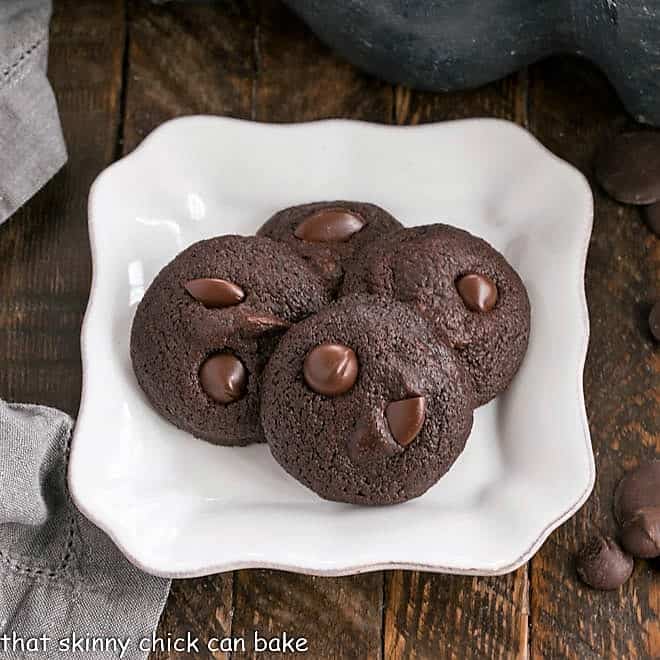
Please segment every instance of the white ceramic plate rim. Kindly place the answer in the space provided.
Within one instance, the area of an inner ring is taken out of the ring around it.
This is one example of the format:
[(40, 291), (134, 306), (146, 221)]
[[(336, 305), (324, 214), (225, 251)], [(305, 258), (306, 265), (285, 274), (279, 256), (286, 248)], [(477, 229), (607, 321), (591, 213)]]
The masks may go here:
[[(313, 560), (307, 565), (283, 562), (243, 561), (239, 558), (229, 558), (190, 570), (163, 570), (131, 551), (103, 516), (87, 503), (86, 494), (81, 486), (82, 480), (76, 478), (77, 471), (86, 467), (78, 460), (79, 448), (83, 441), (75, 426), (72, 439), (68, 478), (69, 491), (76, 506), (87, 518), (108, 535), (126, 557), (136, 566), (147, 573), (172, 578), (189, 578), (236, 570), (254, 568), (268, 568), (322, 576), (340, 576), (380, 570), (401, 569), (465, 575), (502, 575), (515, 570), (528, 561), (537, 552), (551, 532), (577, 512), (588, 498), (595, 484), (595, 466), (585, 406), (582, 380), (589, 339), (589, 322), (584, 283), (584, 273), (593, 220), (593, 200), (590, 187), (584, 175), (570, 164), (556, 156), (527, 131), (512, 122), (490, 118), (476, 118), (413, 126), (395, 126), (352, 120), (330, 119), (288, 124), (259, 124), (275, 127), (279, 130), (295, 129), (303, 126), (344, 125), (348, 126), (359, 124), (364, 130), (383, 131), (434, 131), (440, 125), (446, 128), (451, 126), (488, 123), (504, 125), (510, 130), (516, 130), (529, 141), (549, 159), (571, 171), (585, 189), (588, 202), (582, 224), (581, 247), (579, 254), (579, 274), (580, 319), (582, 330), (580, 340), (580, 359), (575, 373), (576, 393), (581, 414), (582, 438), (588, 458), (586, 480), (583, 491), (573, 504), (541, 529), (533, 542), (513, 560), (491, 568), (445, 566), (436, 564), (379, 561), (339, 565), (331, 568), (315, 566)], [(140, 160), (161, 133), (182, 127), (199, 119), (233, 123), (254, 123), (244, 120), (204, 115), (197, 115), (173, 119), (162, 124), (146, 137), (134, 151), (112, 164), (98, 175), (91, 187), (88, 204), (89, 236), (93, 265), (99, 258), (99, 247), (95, 234), (95, 194), (100, 182), (117, 166), (123, 167), (127, 161)], [(91, 361), (88, 337), (89, 309), (98, 289), (97, 270), (94, 266), (88, 304), (81, 330), (81, 349), (83, 369), (82, 391), (79, 418), (84, 418), (89, 397), (86, 374)]]

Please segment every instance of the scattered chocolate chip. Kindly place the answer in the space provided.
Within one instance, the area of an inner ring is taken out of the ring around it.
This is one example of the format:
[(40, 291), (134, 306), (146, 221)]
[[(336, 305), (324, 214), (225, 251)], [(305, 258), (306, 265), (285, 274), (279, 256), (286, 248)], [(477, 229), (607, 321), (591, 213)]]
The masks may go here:
[(634, 565), (634, 561), (632, 557), (626, 554), (612, 538), (597, 535), (590, 538), (580, 550), (576, 559), (576, 566), (577, 572), (582, 581), (595, 589), (606, 590), (616, 589), (628, 580), (632, 573)]
[(658, 548), (660, 544), (660, 460), (655, 460), (643, 464), (626, 473), (616, 488), (614, 500), (614, 510), (615, 516), (621, 527), (621, 540), (625, 547), (636, 556), (643, 557), (654, 557), (660, 555)]
[(649, 320), (648, 320), (650, 332), (657, 341), (660, 341), (660, 300), (653, 305), (653, 306), (649, 315)]
[(218, 353), (206, 359), (200, 368), (199, 375), (201, 386), (210, 398), (220, 403), (227, 404), (237, 401), (244, 395), (247, 382), (247, 372), (241, 361), (235, 356), (229, 353)]
[(426, 402), (425, 397), (420, 396), (401, 400), (389, 403), (386, 408), (386, 416), (391, 433), (394, 438), (400, 445), (405, 446), (409, 445), (418, 434), (424, 422), (425, 416)]
[(641, 509), (651, 507), (660, 506), (660, 460), (653, 460), (644, 463), (626, 473), (617, 486), (614, 499), (614, 511), (617, 521), (622, 525)]
[(457, 289), (467, 308), (476, 312), (489, 312), (494, 308), (497, 302), (498, 294), (496, 285), (491, 279), (483, 275), (471, 273), (460, 278), (456, 284)]
[(232, 306), (238, 304), (244, 300), (245, 294), (243, 290), (236, 284), (223, 279), (205, 278), (201, 278), (188, 281), (184, 286), (187, 292), (194, 298), (207, 307), (214, 308)]
[(357, 379), (358, 369), (358, 363), (357, 356), (351, 348), (340, 344), (325, 343), (317, 346), (309, 352), (305, 358), (303, 372), (305, 381), (310, 388), (316, 392), (328, 396), (336, 396), (344, 393), (351, 389)]
[(621, 133), (601, 148), (596, 156), (595, 175), (602, 187), (615, 199), (621, 202), (633, 204), (653, 204), (660, 199), (660, 132), (644, 131)]
[(645, 207), (644, 212), (646, 223), (649, 228), (656, 236), (660, 237), (660, 202), (656, 202), (656, 203)]
[(345, 242), (365, 226), (364, 220), (354, 213), (348, 210), (340, 208), (327, 208), (316, 212), (309, 216), (296, 227), (294, 234), (298, 239), (309, 242)]
[(620, 531), (620, 538), (622, 546), (633, 556), (641, 558), (652, 558), (660, 556), (660, 506), (640, 509), (636, 514), (625, 522)]

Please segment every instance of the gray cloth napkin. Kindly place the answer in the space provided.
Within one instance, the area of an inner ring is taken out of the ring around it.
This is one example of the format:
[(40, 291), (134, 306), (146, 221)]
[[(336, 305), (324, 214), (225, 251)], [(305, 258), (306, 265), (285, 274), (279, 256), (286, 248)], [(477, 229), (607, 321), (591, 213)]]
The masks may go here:
[[(141, 639), (151, 639), (169, 591), (170, 581), (142, 573), (124, 558), (107, 536), (80, 514), (70, 500), (66, 483), (66, 472), (72, 420), (63, 413), (46, 407), (0, 402), (0, 658), (145, 658), (148, 652), (139, 648)], [(48, 641), (34, 641), (47, 636)]]
[(48, 45), (48, 27), (51, 9), (50, 0), (0, 0), (0, 224), (4, 221), (50, 179), (66, 162), (66, 151), (58, 116), (56, 102), (46, 76)]

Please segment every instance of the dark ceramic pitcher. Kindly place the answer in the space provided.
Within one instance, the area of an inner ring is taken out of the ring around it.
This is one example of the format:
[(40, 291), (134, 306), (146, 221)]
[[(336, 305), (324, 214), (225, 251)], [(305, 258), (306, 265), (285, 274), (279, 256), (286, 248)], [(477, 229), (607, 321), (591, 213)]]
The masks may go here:
[(583, 55), (596, 63), (608, 76), (630, 113), (639, 121), (660, 125), (660, 0), (293, 0), (285, 0), (310, 26), (317, 35), (357, 66), (388, 81), (431, 91), (443, 91), (480, 86), (552, 53), (568, 52)]

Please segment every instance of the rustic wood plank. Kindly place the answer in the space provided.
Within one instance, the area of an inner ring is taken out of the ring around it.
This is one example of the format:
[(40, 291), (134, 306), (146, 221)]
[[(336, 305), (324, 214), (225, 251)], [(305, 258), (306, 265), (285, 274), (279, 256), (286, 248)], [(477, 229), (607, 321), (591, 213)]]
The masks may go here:
[(526, 118), (526, 99), (527, 75), (524, 71), (520, 73), (477, 89), (438, 94), (416, 91), (400, 86), (395, 86), (394, 123), (410, 125), (474, 117), (492, 117), (513, 120), (524, 125)]
[(125, 152), (131, 151), (149, 132), (164, 121), (179, 116), (194, 114), (211, 114), (249, 118), (251, 113), (253, 82), (256, 67), (253, 48), (255, 24), (253, 8), (239, 0), (211, 3), (178, 3), (155, 5), (145, 0), (139, 0), (130, 4), (128, 39), (128, 67), (123, 138)]
[[(595, 185), (595, 219), (587, 265), (586, 285), (591, 324), (590, 344), (584, 378), (587, 410), (597, 466), (597, 479), (594, 493), (580, 512), (551, 536), (531, 564), (531, 649), (534, 658), (660, 658), (660, 583), (650, 563), (638, 561), (631, 581), (614, 593), (592, 591), (577, 580), (571, 555), (590, 533), (600, 527), (611, 534), (615, 530), (612, 512), (612, 491), (625, 470), (645, 459), (660, 455), (660, 432), (658, 420), (660, 357), (648, 331), (646, 320), (651, 303), (660, 297), (660, 243), (644, 225), (637, 208), (622, 206), (607, 198)], [(529, 112), (531, 128), (548, 147), (590, 176), (595, 148), (624, 127), (633, 126), (604, 77), (594, 67), (571, 58), (556, 59), (531, 68)]]
[(254, 38), (254, 48), (257, 65), (252, 118), (262, 121), (279, 122), (305, 121), (333, 117), (351, 118), (390, 123), (392, 116), (392, 86), (361, 73), (323, 46), (298, 18), (284, 8), (278, 0), (261, 0), (257, 5), (257, 26)]
[(386, 616), (385, 620), (384, 657), (390, 660), (400, 660), (410, 658), (441, 658), (461, 660), (465, 658), (527, 658), (528, 631), (528, 587), (526, 566), (517, 571), (506, 576), (485, 578), (475, 577), (441, 576), (429, 573), (398, 571), (388, 574), (386, 590)]
[(234, 625), (232, 634), (246, 638), (247, 658), (281, 658), (275, 650), (255, 654), (253, 641), (254, 630), (263, 638), (281, 637), (284, 632), (288, 637), (305, 638), (310, 658), (381, 658), (382, 573), (378, 572), (364, 575), (336, 578), (316, 577), (271, 570), (252, 570), (236, 572)]
[[(528, 576), (526, 566), (507, 576), (487, 578), (449, 576), (426, 573), (397, 571), (386, 574), (385, 595), (384, 657), (390, 660), (402, 660), (408, 658), (463, 658), (526, 657), (528, 649)], [(413, 124), (479, 116), (490, 116), (513, 120), (525, 125), (527, 117), (527, 72), (523, 72), (479, 89), (441, 95), (413, 91), (400, 87), (395, 88), (394, 121), (399, 124)]]
[[(249, 118), (252, 105), (252, 92), (255, 67), (253, 55), (254, 14), (252, 8), (239, 1), (216, 3), (176, 3), (158, 6), (145, 0), (130, 4), (128, 26), (128, 59), (122, 143), (124, 153), (131, 151), (152, 130), (162, 122), (178, 116), (193, 114), (214, 114)], [(158, 636), (164, 639), (185, 638), (188, 633), (200, 639), (200, 658), (227, 658), (230, 654), (219, 651), (208, 652), (210, 638), (222, 639), (231, 635), (233, 606), (233, 573), (224, 573), (194, 580), (174, 581), (158, 630)], [(189, 658), (190, 654), (165, 649), (152, 652), (151, 657), (160, 660)]]
[[(184, 651), (179, 652), (169, 649), (167, 643), (168, 639), (185, 639), (188, 634), (199, 639), (199, 653), (194, 656), (199, 658), (220, 660), (230, 658), (230, 653), (218, 649), (225, 649), (223, 638), (230, 638), (233, 601), (232, 573), (218, 575), (188, 580), (173, 580), (170, 594), (156, 633), (157, 640), (164, 640), (162, 648), (157, 646), (150, 655), (151, 660), (188, 660), (192, 655)], [(214, 638), (210, 649), (216, 652), (209, 652), (209, 641)]]
[[(265, 570), (237, 572), (233, 634), (250, 640), (256, 630), (263, 638), (285, 633), (307, 638), (310, 658), (380, 658), (382, 643), (382, 573), (378, 573), (339, 578), (320, 578)], [(392, 116), (392, 90), (390, 86), (363, 75), (333, 54), (314, 37), (301, 22), (278, 2), (268, 0), (257, 3), (257, 23), (253, 43), (257, 66), (251, 117), (264, 121), (299, 121), (331, 117), (347, 117), (389, 122)], [(259, 654), (259, 658), (280, 657), (273, 653)], [(252, 649), (247, 657), (255, 657)]]
[(88, 245), (86, 204), (89, 187), (95, 176), (112, 160), (118, 130), (125, 25), (123, 0), (105, 2), (62, 0), (56, 4), (51, 26), (49, 62), (49, 75), (56, 95), (69, 152), (69, 163), (53, 180), (0, 229), (0, 281), (3, 287), (0, 302), (0, 396), (8, 399), (53, 405), (74, 415), (78, 409), (81, 385), (80, 326), (89, 291), (91, 267)]

